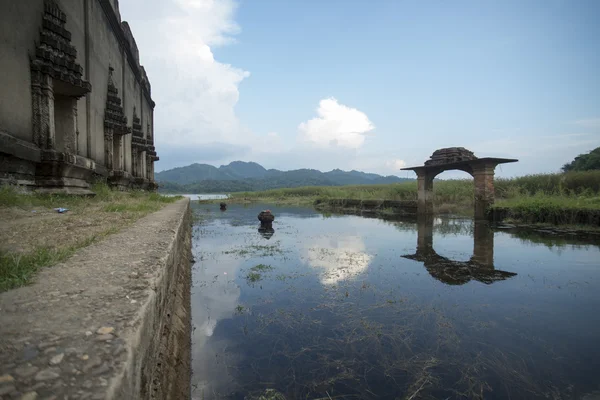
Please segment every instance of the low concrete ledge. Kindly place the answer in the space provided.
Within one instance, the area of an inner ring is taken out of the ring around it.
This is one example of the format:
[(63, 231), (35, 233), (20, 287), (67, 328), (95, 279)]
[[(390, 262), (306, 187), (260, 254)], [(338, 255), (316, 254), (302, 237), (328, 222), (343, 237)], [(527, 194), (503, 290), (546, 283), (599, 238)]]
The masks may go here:
[(66, 262), (41, 271), (33, 285), (0, 294), (0, 399), (186, 399), (190, 397), (190, 348), (191, 344), (190, 297), (191, 273), (191, 213), (188, 199), (183, 199), (138, 221), (132, 226), (98, 243), (81, 250)]
[(41, 158), (41, 150), (34, 144), (17, 138), (4, 131), (0, 130), (0, 153), (11, 155), (24, 160), (36, 162), (40, 162)]

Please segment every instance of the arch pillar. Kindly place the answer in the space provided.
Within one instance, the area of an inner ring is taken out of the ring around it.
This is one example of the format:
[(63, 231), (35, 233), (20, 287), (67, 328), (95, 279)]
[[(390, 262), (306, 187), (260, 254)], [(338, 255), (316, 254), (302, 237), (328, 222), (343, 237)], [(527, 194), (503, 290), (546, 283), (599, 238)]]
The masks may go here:
[(487, 210), (494, 202), (495, 197), (494, 184), (494, 172), (496, 165), (495, 163), (482, 163), (473, 167), (474, 187), (474, 219), (479, 220), (486, 219), (486, 214)]
[(435, 174), (431, 172), (433, 171), (423, 170), (416, 171), (417, 175), (418, 191), (418, 214), (424, 215), (433, 214), (433, 181)]

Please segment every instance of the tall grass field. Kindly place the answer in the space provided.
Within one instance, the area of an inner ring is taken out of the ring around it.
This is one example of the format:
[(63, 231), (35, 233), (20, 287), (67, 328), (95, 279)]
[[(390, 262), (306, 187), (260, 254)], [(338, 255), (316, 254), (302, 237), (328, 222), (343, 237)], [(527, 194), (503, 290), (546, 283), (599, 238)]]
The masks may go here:
[[(600, 171), (583, 171), (554, 174), (540, 174), (508, 179), (500, 178), (495, 180), (496, 207), (503, 207), (538, 210), (543, 209), (600, 210)], [(231, 194), (231, 200), (278, 202), (291, 204), (310, 203), (316, 200), (341, 199), (380, 200), (417, 200), (417, 181), (411, 181), (396, 184), (323, 187), (305, 187), (285, 189), (278, 189), (260, 192), (241, 192)], [(434, 206), (437, 212), (454, 212), (460, 210), (468, 212), (473, 208), (474, 188), (473, 179), (461, 179), (457, 180), (434, 180)]]

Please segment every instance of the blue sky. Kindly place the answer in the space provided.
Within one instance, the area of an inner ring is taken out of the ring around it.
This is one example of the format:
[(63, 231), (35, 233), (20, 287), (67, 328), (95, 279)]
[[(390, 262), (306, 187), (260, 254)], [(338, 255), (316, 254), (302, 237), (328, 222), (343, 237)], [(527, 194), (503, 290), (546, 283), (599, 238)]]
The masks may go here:
[(237, 160), (256, 161), (270, 168), (356, 169), (378, 173), (411, 176), (397, 167), (422, 164), (437, 147), (465, 146), (480, 156), (519, 157), (520, 163), (506, 165), (497, 171), (499, 177), (556, 171), (575, 156), (600, 145), (600, 2), (555, 0), (501, 1), (379, 1), (159, 0), (121, 0), (121, 17), (131, 25), (152, 84), (157, 107), (155, 111), (157, 147), (161, 157), (157, 170), (201, 162), (218, 165)]

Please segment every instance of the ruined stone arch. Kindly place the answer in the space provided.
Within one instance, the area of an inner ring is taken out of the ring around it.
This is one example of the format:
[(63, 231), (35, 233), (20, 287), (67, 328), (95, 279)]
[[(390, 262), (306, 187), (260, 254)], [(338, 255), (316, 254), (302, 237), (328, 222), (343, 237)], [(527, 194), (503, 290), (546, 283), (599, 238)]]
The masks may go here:
[(470, 151), (462, 147), (455, 147), (436, 150), (423, 166), (404, 168), (402, 170), (412, 170), (417, 174), (418, 188), (418, 214), (433, 214), (433, 182), (435, 177), (444, 171), (459, 170), (470, 174), (474, 179), (474, 219), (485, 219), (487, 210), (494, 201), (494, 171), (496, 166), (503, 163), (517, 162), (517, 159), (491, 158), (478, 158)]

